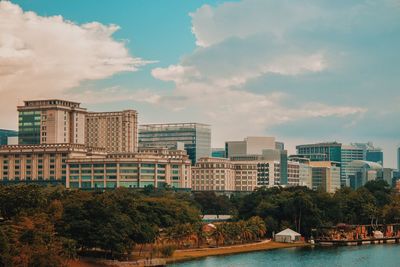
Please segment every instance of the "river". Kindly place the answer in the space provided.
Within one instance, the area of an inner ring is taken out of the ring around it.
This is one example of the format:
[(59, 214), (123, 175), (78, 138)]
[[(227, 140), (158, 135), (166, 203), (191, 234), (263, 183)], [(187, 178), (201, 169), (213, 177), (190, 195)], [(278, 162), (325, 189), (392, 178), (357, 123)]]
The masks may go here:
[(373, 245), (355, 246), (337, 247), (293, 248), (273, 250), (261, 252), (256, 252), (224, 256), (214, 256), (192, 261), (168, 265), (176, 267), (222, 267), (226, 266), (231, 267), (241, 267), (248, 266), (263, 267), (267, 266), (290, 267), (302, 267), (306, 266), (321, 267), (339, 267), (343, 266), (356, 267), (391, 267), (400, 266), (400, 245), (394, 244), (388, 244), (386, 245)]

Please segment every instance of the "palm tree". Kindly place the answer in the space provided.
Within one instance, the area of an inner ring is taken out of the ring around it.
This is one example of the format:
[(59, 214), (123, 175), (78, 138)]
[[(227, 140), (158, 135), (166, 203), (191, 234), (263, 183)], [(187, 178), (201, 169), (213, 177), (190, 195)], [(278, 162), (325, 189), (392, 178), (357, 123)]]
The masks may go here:
[(266, 228), (265, 223), (260, 217), (256, 216), (252, 217), (246, 222), (249, 224), (249, 225), (253, 230), (254, 235), (258, 238), (259, 238), (263, 237), (266, 233)]
[(225, 229), (224, 228), (224, 224), (222, 223), (223, 224), (218, 224), (214, 230), (211, 234), (211, 235), (214, 239), (216, 243), (216, 246), (219, 247), (220, 243), (220, 242), (224, 242), (224, 241), (226, 237), (225, 233), (226, 233)]
[(247, 222), (243, 221), (240, 221), (237, 223), (240, 230), (240, 237), (242, 242), (251, 240), (254, 238), (254, 234), (251, 228)]
[(197, 223), (196, 222), (193, 226), (192, 224), (193, 232), (194, 232), (197, 245), (198, 249), (201, 246), (206, 239), (207, 237), (206, 233), (203, 228), (203, 223), (199, 223), (201, 222)]

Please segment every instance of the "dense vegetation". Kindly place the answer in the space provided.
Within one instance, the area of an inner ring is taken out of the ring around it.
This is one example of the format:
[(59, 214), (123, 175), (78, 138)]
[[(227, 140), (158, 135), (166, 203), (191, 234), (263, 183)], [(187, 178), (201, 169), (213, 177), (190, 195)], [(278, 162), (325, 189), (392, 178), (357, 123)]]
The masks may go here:
[[(101, 251), (113, 257), (130, 254), (135, 246), (141, 248), (149, 243), (161, 255), (168, 256), (178, 247), (213, 245), (217, 246), (249, 242), (289, 227), (309, 237), (313, 228), (335, 225), (339, 223), (354, 224), (400, 223), (400, 196), (395, 194), (384, 181), (372, 181), (355, 191), (345, 187), (333, 194), (310, 190), (304, 187), (259, 189), (249, 194), (228, 196), (217, 195), (213, 192), (191, 193), (178, 193), (168, 189), (156, 191), (151, 187), (141, 191), (122, 189), (103, 192), (94, 192), (67, 190), (61, 187), (43, 187), (32, 185), (0, 186), (0, 266), (63, 266), (66, 260), (86, 251)], [(232, 222), (215, 224), (215, 228), (207, 232), (201, 222), (200, 214), (232, 214)]]
[(101, 192), (72, 191), (57, 187), (44, 188), (32, 185), (20, 185), (16, 186), (0, 186), (0, 214), (4, 221), (0, 225), (0, 266), (62, 266), (67, 258), (73, 258), (77, 251), (83, 251), (93, 249), (99, 249), (115, 256), (130, 253), (135, 244), (142, 244), (153, 243), (158, 236), (160, 228), (168, 228), (179, 224), (200, 222), (199, 211), (195, 208), (186, 194), (163, 193), (159, 195), (155, 194), (145, 194), (125, 189)]

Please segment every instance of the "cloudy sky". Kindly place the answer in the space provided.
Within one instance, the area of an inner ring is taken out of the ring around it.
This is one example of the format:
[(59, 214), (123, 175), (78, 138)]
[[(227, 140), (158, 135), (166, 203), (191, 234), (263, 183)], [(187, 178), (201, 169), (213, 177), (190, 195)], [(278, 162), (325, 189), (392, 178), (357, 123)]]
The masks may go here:
[(290, 152), (294, 152), (294, 146), (299, 143), (336, 140), (343, 143), (372, 141), (385, 150), (385, 166), (396, 167), (396, 148), (400, 142), (400, 0), (325, 0), (249, 0), (233, 1), (211, 0), (131, 0), (109, 1), (87, 0), (83, 1), (23, 0), (7, 2), (0, 1), (0, 128), (17, 128), (16, 105), (27, 99), (56, 97), (79, 101), (90, 110), (107, 111), (131, 108), (138, 110), (141, 123), (194, 121), (212, 124), (213, 147), (222, 147), (225, 140), (238, 140), (250, 135), (273, 135), (285, 142)]

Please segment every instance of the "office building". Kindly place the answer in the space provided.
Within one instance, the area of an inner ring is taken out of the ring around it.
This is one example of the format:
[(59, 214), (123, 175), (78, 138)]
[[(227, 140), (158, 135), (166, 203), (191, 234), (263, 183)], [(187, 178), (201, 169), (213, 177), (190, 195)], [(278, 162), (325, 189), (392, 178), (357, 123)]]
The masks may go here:
[(357, 169), (351, 166), (349, 164), (355, 160), (365, 160), (366, 155), (363, 149), (355, 146), (349, 145), (344, 145), (342, 146), (341, 155), (341, 180), (343, 185), (350, 186), (349, 181), (349, 176), (353, 174), (354, 174)]
[(24, 101), (24, 106), (19, 106), (17, 107), (19, 114), (19, 144), (23, 145), (30, 144), (85, 144), (85, 119), (86, 109), (80, 107), (79, 103), (68, 101), (53, 99), (51, 100), (40, 100)]
[(222, 191), (224, 192), (235, 191), (236, 187), (235, 180), (235, 169), (233, 164), (229, 159), (217, 158), (200, 158), (194, 167), (192, 167), (192, 191)]
[(352, 143), (351, 145), (355, 147), (359, 148), (363, 150), (364, 156), (363, 160), (377, 163), (383, 166), (383, 152), (381, 148), (375, 147), (373, 143), (372, 142), (368, 142), (366, 143)]
[(292, 155), (288, 157), (289, 162), (298, 162), (299, 166), (299, 186), (305, 186), (311, 189), (312, 189), (312, 168), (310, 165), (310, 161), (308, 158), (295, 155)]
[(100, 147), (111, 153), (115, 152), (132, 153), (137, 151), (138, 143), (137, 112), (133, 110), (126, 110), (118, 112), (88, 112), (86, 115), (86, 119), (85, 142), (88, 147)]
[(338, 163), (329, 161), (310, 161), (310, 166), (312, 169), (312, 190), (321, 190), (329, 193), (333, 193), (340, 188), (340, 166)]
[(253, 155), (261, 155), (264, 149), (276, 149), (277, 146), (283, 146), (282, 142), (277, 145), (275, 141), (275, 137), (248, 137), (241, 141), (227, 141), (225, 144), (226, 157), (229, 158), (236, 156)]
[(193, 165), (199, 158), (210, 157), (211, 153), (211, 130), (210, 125), (197, 123), (171, 123), (169, 124), (155, 124), (139, 125), (139, 147), (147, 148), (154, 147), (158, 147), (175, 148), (178, 142), (182, 142)]
[(100, 157), (75, 157), (67, 159), (68, 173), (66, 184), (66, 188), (114, 188), (118, 187), (141, 188), (148, 186), (153, 186), (160, 189), (166, 185), (179, 189), (189, 190), (191, 187), (191, 163), (185, 151), (171, 150), (164, 148), (151, 149), (149, 148), (140, 149), (138, 153), (113, 153), (104, 155)]
[[(15, 138), (18, 140), (18, 131), (4, 129), (0, 129), (0, 145), (4, 145), (15, 144)], [(16, 141), (17, 144), (19, 142), (17, 141)]]
[(355, 170), (354, 173), (353, 173), (349, 175), (350, 185), (351, 188), (356, 189), (364, 185), (369, 181), (376, 180), (378, 177), (383, 178), (382, 175), (383, 170), (382, 165), (378, 164), (378, 163), (361, 160), (356, 160), (350, 163), (350, 167)]
[[(284, 148), (284, 144), (281, 142), (276, 142), (275, 137), (248, 137), (241, 141), (229, 141), (225, 143), (226, 156), (233, 161), (250, 161), (250, 160), (263, 162), (266, 161), (271, 162), (275, 161), (279, 163), (279, 174), (280, 180), (278, 181), (274, 176), (274, 183), (281, 185), (288, 185), (288, 171), (287, 152)], [(261, 183), (260, 182), (259, 186), (270, 186), (269, 182), (265, 181)]]
[(8, 145), (0, 147), (0, 181), (4, 183), (17, 183), (21, 182), (28, 183), (38, 183), (65, 184), (66, 179), (68, 174), (68, 170), (66, 161), (71, 157), (96, 157), (106, 155), (103, 149), (87, 149), (84, 145), (76, 144), (44, 144), (42, 145)]
[(301, 145), (296, 146), (297, 152), (298, 155), (303, 156), (308, 158), (312, 161), (326, 161), (341, 162), (341, 153), (342, 145), (341, 143), (333, 142), (324, 142), (326, 143), (321, 143)]

